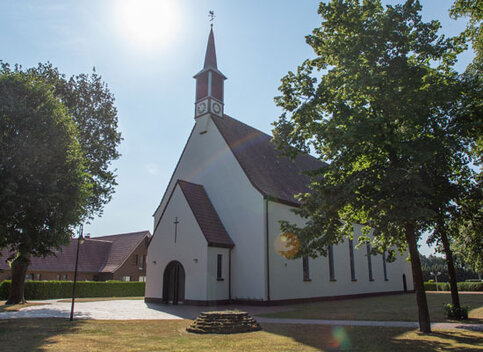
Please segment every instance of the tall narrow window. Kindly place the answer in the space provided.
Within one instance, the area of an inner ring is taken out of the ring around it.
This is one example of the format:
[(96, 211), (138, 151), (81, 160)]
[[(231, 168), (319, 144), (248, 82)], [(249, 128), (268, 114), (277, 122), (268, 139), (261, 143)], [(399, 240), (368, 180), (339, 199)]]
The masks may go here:
[(309, 261), (309, 257), (307, 256), (305, 256), (301, 259), (303, 259), (303, 280), (306, 281), (310, 281), (310, 274)]
[(385, 250), (382, 254), (383, 267), (384, 279), (386, 281), (388, 281), (387, 270), (386, 263), (386, 259)]
[(335, 274), (334, 261), (333, 250), (333, 246), (331, 245), (329, 245), (328, 250), (329, 269), (329, 275), (330, 281), (335, 281)]
[(372, 268), (371, 253), (371, 247), (369, 243), (366, 244), (367, 251), (368, 265), (369, 279), (370, 281), (374, 281)]
[(222, 254), (218, 254), (217, 257), (217, 280), (223, 280), (222, 275)]
[(356, 281), (355, 271), (354, 260), (354, 255), (353, 240), (351, 239), (349, 239), (349, 249), (350, 261), (351, 279), (352, 281)]

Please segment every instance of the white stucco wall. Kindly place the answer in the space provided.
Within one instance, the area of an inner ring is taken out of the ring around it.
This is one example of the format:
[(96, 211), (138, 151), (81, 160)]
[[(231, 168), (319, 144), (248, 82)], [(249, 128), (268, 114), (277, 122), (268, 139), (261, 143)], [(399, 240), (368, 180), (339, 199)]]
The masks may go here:
[[(188, 142), (183, 155), (174, 173), (160, 206), (155, 214), (155, 229), (168, 198), (174, 185), (179, 178), (194, 183), (203, 185), (212, 203), (230, 236), (235, 243), (235, 247), (232, 251), (232, 298), (265, 300), (266, 294), (266, 286), (264, 265), (264, 234), (263, 197), (250, 183), (227, 144), (209, 116), (197, 118), (195, 127)], [(154, 239), (159, 231), (154, 230)]]
[[(169, 202), (165, 212), (148, 248), (147, 261), (147, 276), (145, 297), (154, 298), (162, 298), (163, 290), (163, 276), (165, 268), (171, 261), (176, 260), (182, 264), (185, 272), (185, 299), (192, 300), (207, 300), (207, 280), (208, 254), (207, 242), (199, 227), (197, 222), (179, 186), (177, 186)], [(176, 216), (178, 219), (176, 243), (174, 241), (175, 227), (174, 223)]]
[[(401, 258), (392, 263), (386, 263), (388, 277), (388, 281), (384, 281), (382, 255), (372, 256), (372, 269), (374, 281), (369, 281), (369, 271), (365, 244), (358, 249), (354, 249), (354, 261), (356, 282), (351, 280), (349, 249), (348, 240), (333, 247), (335, 275), (335, 281), (329, 281), (329, 262), (327, 257), (320, 257), (315, 259), (309, 258), (310, 276), (311, 281), (303, 281), (302, 259), (289, 260), (284, 258), (275, 251), (274, 244), (275, 239), (281, 233), (279, 220), (286, 220), (299, 225), (303, 225), (302, 219), (290, 211), (291, 207), (273, 202), (268, 202), (270, 242), (269, 254), (270, 270), (270, 291), (272, 300), (277, 300), (347, 295), (382, 292), (397, 291), (403, 291), (402, 274), (405, 272), (409, 291), (413, 288), (410, 264)], [(361, 234), (360, 227), (356, 224), (355, 231), (354, 248), (357, 243), (357, 237)]]
[[(229, 300), (229, 249), (225, 248), (208, 247), (208, 256), (207, 265), (208, 269), (207, 282), (207, 296), (208, 300)], [(217, 258), (218, 254), (222, 254), (222, 280), (217, 280)]]

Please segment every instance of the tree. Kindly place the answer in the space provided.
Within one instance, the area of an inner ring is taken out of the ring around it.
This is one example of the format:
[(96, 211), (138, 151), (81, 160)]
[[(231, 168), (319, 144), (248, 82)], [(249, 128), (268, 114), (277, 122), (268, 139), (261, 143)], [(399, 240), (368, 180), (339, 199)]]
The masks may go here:
[(363, 224), (363, 234), (359, 241), (371, 241), (376, 250), (397, 249), (404, 251), (407, 245), (409, 251), (418, 306), (420, 331), (430, 332), (430, 322), (417, 244), (420, 234), (436, 224), (438, 210), (451, 203), (455, 194), (461, 166), (465, 174), (469, 172), (467, 163), (468, 145), (461, 136), (462, 131), (453, 113), (462, 97), (463, 85), (453, 68), (457, 54), (465, 48), (455, 39), (438, 36), (439, 22), (423, 23), (419, 13), (421, 7), (418, 1), (408, 0), (402, 5), (382, 7), (380, 0), (334, 0), (319, 5), (319, 13), (324, 21), (306, 38), (317, 58), (307, 60), (298, 68), (296, 73), (290, 72), (282, 78), (281, 93), (275, 102), (285, 110), (275, 125), (274, 141), (285, 154), (293, 157), (301, 152), (314, 152), (326, 165), (320, 169), (309, 173), (312, 178), (311, 192), (297, 196), (302, 204), (295, 212), (307, 219), (305, 227), (301, 228), (289, 223), (282, 223), (283, 229), (296, 233), (301, 243), (300, 255), (325, 255), (327, 246), (342, 241), (344, 236), (351, 236), (354, 223)]
[(92, 194), (89, 198), (88, 210), (85, 214), (87, 218), (102, 214), (103, 207), (110, 201), (116, 184), (114, 171), (108, 169), (112, 161), (118, 159), (120, 155), (117, 148), (121, 141), (121, 136), (117, 129), (117, 110), (114, 105), (114, 98), (100, 76), (94, 70), (91, 75), (82, 74), (68, 78), (51, 64), (46, 62), (26, 71), (29, 73), (41, 77), (53, 86), (53, 94), (60, 99), (73, 118), (77, 126), (79, 139), (84, 155), (87, 169), (93, 188)]
[(483, 114), (483, 101), (481, 97), (483, 93), (483, 32), (481, 23), (483, 19), (483, 6), (481, 1), (461, 0), (456, 0), (451, 8), (450, 15), (455, 19), (465, 16), (470, 18), (465, 31), (460, 35), (465, 40), (471, 42), (475, 55), (473, 61), (467, 68), (463, 76), (466, 81), (471, 83), (472, 87), (469, 91), (468, 103), (463, 105), (467, 111), (466, 115), (470, 117), (468, 121), (475, 167), (480, 169), (476, 181), (476, 185), (470, 193), (464, 198), (460, 207), (460, 216), (454, 227), (457, 234), (454, 241), (457, 258), (478, 273), (483, 272), (483, 239), (481, 235), (483, 231), (483, 175), (482, 171), (483, 141), (483, 122), (480, 118)]
[[(74, 122), (76, 139), (80, 146), (83, 162), (85, 182), (90, 185), (85, 204), (80, 209), (80, 218), (71, 225), (92, 219), (96, 215), (100, 215), (105, 204), (110, 201), (116, 184), (114, 171), (110, 169), (111, 162), (120, 156), (117, 148), (121, 140), (120, 134), (117, 130), (117, 111), (114, 105), (114, 99), (107, 86), (95, 71), (90, 75), (82, 74), (68, 78), (49, 63), (40, 65), (23, 71), (20, 67), (15, 67), (12, 71), (8, 65), (3, 63), (1, 74), (6, 75), (15, 73), (27, 76), (36, 81), (42, 81), (47, 86), (54, 98), (59, 101)], [(59, 241), (50, 242), (46, 235), (41, 237), (40, 241), (45, 240), (45, 248), (39, 251), (34, 248), (31, 254), (43, 256), (52, 254), (51, 250), (64, 243)], [(8, 246), (15, 252), (18, 248), (18, 243), (11, 239), (6, 238), (0, 241), (0, 248)], [(11, 285), (13, 293), (23, 291), (17, 288), (18, 281), (13, 280)], [(31, 167), (35, 167), (34, 160), (26, 159)], [(17, 296), (17, 301), (21, 301), (23, 297)], [(20, 202), (15, 206), (22, 207)], [(23, 265), (28, 266), (28, 260)], [(36, 197), (34, 192), (31, 197)], [(22, 228), (17, 228), (22, 232)], [(23, 287), (23, 278), (21, 283)]]
[[(461, 309), (459, 299), (453, 251), (455, 246), (460, 250), (464, 247), (467, 251), (466, 255), (471, 254), (471, 263), (477, 263), (482, 260), (481, 250), (483, 246), (479, 229), (481, 230), (481, 214), (482, 210), (481, 195), (481, 159), (483, 144), (481, 116), (483, 112), (481, 100), (482, 85), (481, 70), (483, 62), (483, 38), (481, 30), (481, 21), (483, 17), (483, 8), (481, 4), (465, 0), (457, 0), (451, 9), (450, 15), (455, 18), (466, 15), (471, 18), (464, 32), (459, 36), (459, 40), (472, 42), (476, 56), (461, 78), (467, 86), (466, 96), (459, 105), (459, 111), (455, 111), (455, 115), (459, 114), (462, 118), (459, 124), (464, 130), (460, 137), (467, 138), (474, 164), (480, 167), (480, 174), (478, 178), (474, 172), (459, 178), (455, 183), (459, 186), (454, 195), (452, 203), (445, 204), (437, 209), (438, 217), (433, 233), (428, 239), (428, 243), (437, 243), (439, 250), (445, 254), (451, 291), (452, 303), (457, 311)], [(443, 187), (440, 191), (447, 192), (448, 190)]]
[(453, 223), (453, 230), (455, 234), (452, 246), (453, 245), (456, 255), (456, 259), (467, 267), (480, 275), (483, 273), (483, 191), (481, 173), (480, 174), (480, 181), (470, 194), (464, 200), (460, 209), (460, 215), (457, 222)]
[(40, 256), (49, 254), (52, 247), (58, 247), (69, 240), (71, 226), (79, 223), (86, 210), (88, 199), (92, 190), (92, 185), (87, 177), (82, 150), (77, 138), (77, 130), (73, 120), (59, 100), (55, 98), (49, 85), (39, 78), (23, 72), (12, 72), (5, 65), (0, 74), (0, 247), (8, 246), (13, 253), (11, 257), (12, 279), (11, 290), (7, 304), (24, 303), (24, 281), (31, 255)]
[(467, 0), (456, 0), (453, 5), (450, 11), (450, 15), (455, 19), (465, 16), (469, 17), (469, 21), (466, 29), (462, 34), (463, 39), (471, 41), (474, 50), (476, 55), (473, 61), (473, 65), (469, 68), (481, 72), (483, 63), (483, 33), (481, 25), (481, 21), (483, 20), (483, 6), (481, 1)]
[[(424, 281), (435, 280), (435, 276), (430, 273), (442, 273), (438, 277), (438, 282), (448, 282), (449, 280), (446, 258), (433, 255), (429, 255), (428, 258), (421, 254), (421, 264), (423, 273)], [(463, 281), (471, 279), (477, 279), (478, 277), (477, 273), (476, 273), (467, 267), (463, 265), (463, 263), (459, 261), (458, 254), (455, 250), (455, 269), (456, 273), (457, 281)], [(454, 249), (457, 247), (453, 247)]]

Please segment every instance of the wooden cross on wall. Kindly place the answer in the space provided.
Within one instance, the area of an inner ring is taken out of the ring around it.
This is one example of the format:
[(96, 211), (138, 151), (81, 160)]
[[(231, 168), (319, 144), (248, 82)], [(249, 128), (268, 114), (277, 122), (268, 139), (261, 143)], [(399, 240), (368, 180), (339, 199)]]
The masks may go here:
[(175, 232), (174, 241), (176, 244), (177, 236), (177, 226), (179, 223), (179, 221), (177, 217), (175, 217), (174, 226), (175, 224)]

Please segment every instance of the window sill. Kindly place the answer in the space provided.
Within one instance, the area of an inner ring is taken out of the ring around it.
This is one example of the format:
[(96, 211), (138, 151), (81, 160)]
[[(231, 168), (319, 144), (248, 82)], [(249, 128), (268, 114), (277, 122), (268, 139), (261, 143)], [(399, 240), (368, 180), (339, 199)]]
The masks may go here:
[(224, 281), (224, 279), (222, 278), (217, 278), (217, 281)]
[(384, 281), (389, 281), (389, 279), (384, 279)]
[(330, 279), (330, 282), (336, 282), (338, 280), (334, 279)]
[(371, 280), (371, 282), (376, 280), (374, 279), (369, 279), (370, 282)]
[(357, 282), (357, 279), (351, 279), (352, 282)]
[(310, 279), (305, 279), (302, 281), (307, 282), (309, 282), (313, 281), (309, 278)]

